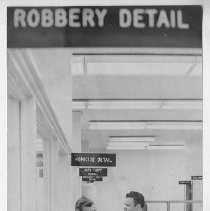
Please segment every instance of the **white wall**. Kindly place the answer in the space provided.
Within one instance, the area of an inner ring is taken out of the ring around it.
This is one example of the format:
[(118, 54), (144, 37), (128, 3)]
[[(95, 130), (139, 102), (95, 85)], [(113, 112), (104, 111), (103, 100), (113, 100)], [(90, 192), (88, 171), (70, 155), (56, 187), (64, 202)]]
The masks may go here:
[[(72, 112), (71, 108), (72, 96), (71, 89), (72, 91), (71, 66), (71, 51), (68, 49), (49, 49), (33, 49), (29, 51), (33, 56), (34, 61), (41, 80), (46, 93), (55, 112), (57, 119), (62, 130), (67, 140), (69, 145), (72, 149), (73, 144), (72, 133)], [(56, 211), (59, 210), (68, 211), (74, 209), (74, 198), (73, 189), (77, 187), (78, 193), (80, 189), (78, 186), (74, 188), (74, 182), (75, 178), (73, 169), (70, 165), (70, 161), (68, 155), (57, 155), (57, 150), (54, 156), (56, 160), (50, 161), (55, 164), (53, 164), (54, 177), (53, 181), (51, 185), (51, 191), (53, 188), (54, 196), (54, 205), (53, 209)]]
[[(50, 194), (50, 197), (46, 195), (43, 201), (48, 201), (44, 205), (45, 209), (54, 211), (61, 210), (66, 211), (73, 210), (72, 192), (73, 186), (72, 170), (70, 164), (68, 155), (60, 155), (59, 152), (60, 147), (58, 144), (58, 140), (50, 140), (50, 144), (47, 146), (49, 153), (47, 156), (47, 168), (50, 172), (46, 171), (48, 178), (41, 183), (37, 184), (36, 177), (36, 156), (35, 140), (37, 135), (36, 108), (36, 98), (30, 98), (29, 100), (27, 95), (26, 99), (22, 100), (19, 106), (19, 101), (8, 98), (8, 184), (8, 207), (10, 211), (41, 210), (43, 206), (36, 206), (36, 196), (37, 192)], [(72, 116), (71, 103), (72, 99), (71, 90), (71, 77), (70, 62), (71, 53), (64, 50), (55, 49), (54, 50), (44, 49), (32, 49), (34, 50), (29, 50), (32, 55), (34, 65), (41, 80), (43, 86), (57, 118), (59, 126), (60, 126), (67, 140), (70, 144), (72, 140)], [(25, 89), (25, 84), (18, 84), (21, 88), (19, 89)], [(15, 76), (16, 72), (14, 72), (14, 80), (20, 83)], [(20, 95), (22, 99), (22, 95), (25, 95), (26, 89), (25, 92)], [(61, 64), (65, 64), (63, 68), (61, 68)], [(19, 94), (15, 92), (15, 96)], [(38, 197), (41, 201), (41, 196)], [(65, 51), (67, 53), (61, 53)]]
[[(132, 190), (142, 192), (146, 200), (184, 200), (184, 185), (179, 185), (178, 180), (190, 180), (191, 175), (202, 175), (202, 155), (201, 138), (196, 136), (187, 143), (188, 145), (186, 150), (168, 151), (157, 150), (155, 151), (132, 151), (128, 152), (122, 151), (117, 151), (117, 167), (113, 167), (108, 168), (108, 177), (104, 178), (104, 182), (94, 183), (98, 190), (97, 208), (101, 211), (122, 211), (123, 207), (123, 202), (126, 193)], [(166, 210), (166, 205), (160, 205), (154, 204), (152, 205), (148, 205), (149, 211), (162, 211)], [(184, 205), (171, 205), (171, 211), (183, 210)]]
[[(192, 176), (198, 176), (203, 175), (203, 145), (201, 141), (201, 135), (199, 134), (197, 134), (192, 137), (191, 136), (187, 142), (189, 147), (188, 148), (186, 158), (186, 173), (189, 178)], [(193, 180), (193, 199), (196, 200), (202, 200), (203, 198), (203, 180)], [(202, 205), (200, 204), (193, 204), (193, 211), (198, 211), (202, 210)]]
[(12, 98), (8, 97), (8, 111), (7, 115), (8, 139), (7, 141), (8, 145), (8, 167), (7, 171), (8, 181), (8, 211), (24, 211), (28, 210), (35, 211), (36, 209), (36, 162), (35, 157), (36, 153), (35, 149), (36, 127), (36, 105), (34, 99), (26, 99), (21, 102)]

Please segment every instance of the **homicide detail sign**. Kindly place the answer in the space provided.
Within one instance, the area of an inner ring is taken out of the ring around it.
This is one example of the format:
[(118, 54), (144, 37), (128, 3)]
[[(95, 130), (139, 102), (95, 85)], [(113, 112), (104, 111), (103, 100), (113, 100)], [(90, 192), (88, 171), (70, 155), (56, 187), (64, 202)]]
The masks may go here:
[(7, 15), (8, 25), (8, 48), (19, 47), (106, 47), (184, 47), (201, 48), (202, 44), (202, 6), (108, 6), (95, 6), (77, 7), (8, 7)]
[(79, 168), (79, 176), (107, 176), (107, 168)]
[(99, 153), (72, 153), (71, 156), (71, 165), (74, 166), (103, 166), (112, 167), (116, 166), (116, 154), (111, 154), (105, 153), (107, 154)]

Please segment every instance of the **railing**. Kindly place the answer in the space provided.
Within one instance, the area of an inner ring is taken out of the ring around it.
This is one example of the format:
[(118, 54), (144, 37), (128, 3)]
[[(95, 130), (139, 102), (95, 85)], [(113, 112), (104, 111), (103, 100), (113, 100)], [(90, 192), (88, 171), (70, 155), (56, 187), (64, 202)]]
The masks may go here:
[(152, 203), (157, 203), (166, 204), (167, 208), (167, 211), (170, 211), (170, 205), (176, 203), (189, 204), (198, 203), (202, 203), (202, 200), (169, 200), (171, 201), (167, 200), (162, 200), (164, 201), (147, 201), (145, 202), (149, 204)]

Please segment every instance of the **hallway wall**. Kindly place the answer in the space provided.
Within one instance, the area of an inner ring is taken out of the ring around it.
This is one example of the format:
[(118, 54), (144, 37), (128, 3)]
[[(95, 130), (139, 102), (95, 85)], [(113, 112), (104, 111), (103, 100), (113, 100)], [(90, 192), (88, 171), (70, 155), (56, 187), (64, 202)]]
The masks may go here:
[[(186, 150), (174, 151), (169, 150), (137, 151), (132, 151), (128, 152), (122, 151), (117, 151), (117, 167), (112, 168), (108, 168), (108, 177), (102, 182), (94, 183), (98, 190), (97, 206), (99, 211), (121, 211), (123, 208), (123, 203), (126, 193), (132, 190), (142, 192), (146, 200), (184, 200), (184, 185), (179, 185), (177, 181), (184, 180), (190, 180), (192, 175), (202, 175), (202, 153), (201, 140), (197, 139), (200, 137), (195, 137), (187, 146)], [(148, 205), (148, 211), (162, 211), (166, 210), (166, 205), (156, 204), (152, 204)], [(180, 204), (171, 206), (171, 211), (179, 210), (183, 210), (184, 206)], [(202, 199), (201, 195), (196, 198), (197, 199)], [(197, 154), (193, 149), (197, 149)]]

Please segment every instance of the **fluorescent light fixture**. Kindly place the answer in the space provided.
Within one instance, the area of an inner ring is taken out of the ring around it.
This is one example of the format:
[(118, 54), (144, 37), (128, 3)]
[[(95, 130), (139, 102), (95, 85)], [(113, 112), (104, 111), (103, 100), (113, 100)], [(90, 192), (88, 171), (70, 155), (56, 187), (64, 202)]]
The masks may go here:
[(117, 149), (125, 150), (132, 149), (144, 149), (148, 147), (150, 143), (154, 141), (155, 139), (155, 137), (153, 136), (141, 136), (137, 137), (109, 137), (109, 142), (108, 140), (107, 148), (108, 150)]
[(184, 109), (193, 110), (201, 110), (202, 108), (202, 100), (84, 100), (78, 101), (74, 100), (72, 104), (73, 104), (73, 110), (86, 110), (84, 109), (93, 110), (115, 110), (144, 109), (158, 109), (173, 110), (171, 109), (178, 110)]
[(124, 148), (132, 146), (133, 147), (144, 147), (149, 146), (149, 142), (126, 142), (122, 141), (124, 142), (108, 142), (108, 146), (112, 147), (116, 147), (120, 146), (121, 147), (126, 147)]
[(111, 55), (113, 56), (86, 56), (85, 59), (86, 67), (87, 71), (87, 75), (99, 75), (97, 76), (103, 75), (107, 75), (114, 76), (114, 75), (121, 76), (132, 75), (155, 76), (166, 75), (169, 76), (189, 75), (193, 75), (202, 76), (202, 61), (201, 57), (193, 56), (163, 56), (145, 55), (137, 56), (131, 55), (127, 56), (125, 55), (117, 56)]
[(180, 75), (201, 76), (202, 74), (202, 56), (191, 56), (167, 55), (163, 56), (157, 55), (98, 55), (86, 56), (77, 56), (73, 57), (73, 60), (71, 65), (72, 75), (75, 76), (88, 75), (92, 76), (97, 75), (109, 75), (113, 76), (115, 75), (119, 76), (134, 75), (146, 75), (144, 76), (156, 75), (160, 76), (161, 75), (176, 76)]
[(92, 130), (143, 130), (145, 127), (145, 123), (143, 122), (89, 122), (89, 129)]
[(73, 101), (72, 106), (72, 110), (75, 111), (79, 110), (83, 110), (87, 109), (87, 102), (85, 101)]
[(118, 145), (114, 146), (107, 145), (106, 149), (109, 150), (140, 150), (147, 149), (148, 146), (146, 145), (147, 146), (142, 145), (138, 145), (134, 146), (135, 145), (122, 146)]
[(184, 150), (186, 148), (185, 145), (151, 145), (147, 148), (150, 150)]
[(156, 109), (160, 107), (160, 101), (154, 101), (146, 100), (148, 101), (140, 100), (106, 100), (102, 101), (88, 101), (87, 104), (88, 109), (114, 109), (112, 110), (119, 109)]
[(186, 148), (185, 145), (147, 145), (131, 146), (133, 145), (123, 146), (121, 145), (111, 146), (108, 144), (106, 148), (108, 150), (184, 150)]
[(173, 109), (177, 110), (181, 109), (198, 110), (202, 110), (202, 100), (162, 100), (161, 103), (162, 101), (161, 109)]
[[(178, 55), (127, 55), (123, 54), (125, 55), (86, 55), (82, 58), (84, 59), (85, 57), (85, 62), (88, 63), (202, 63), (202, 56), (192, 55), (191, 56), (187, 55), (188, 56)], [(79, 57), (74, 60), (76, 61), (81, 61), (82, 57), (83, 56), (76, 56)]]
[[(191, 68), (192, 64), (188, 63), (140, 63), (142, 64), (136, 63), (88, 63), (87, 66), (87, 75), (92, 76), (125, 76), (129, 75), (134, 76), (159, 76), (163, 75), (170, 76), (184, 76), (188, 74), (188, 70)], [(200, 76), (202, 72), (202, 69), (200, 69)]]
[(129, 136), (118, 137), (114, 136), (116, 137), (109, 137), (109, 142), (118, 142), (122, 143), (124, 142), (131, 143), (148, 142), (152, 142), (156, 139), (155, 138), (154, 136), (135, 136), (127, 137)]
[(106, 149), (109, 150), (181, 150), (185, 149), (185, 144), (169, 144), (171, 145), (166, 144), (156, 145), (151, 143), (155, 141), (155, 137), (153, 136), (138, 136), (134, 137), (130, 136), (132, 137), (109, 137), (109, 138)]
[(89, 122), (89, 129), (92, 130), (202, 130), (202, 122), (198, 121), (199, 122), (194, 121), (184, 122), (182, 121), (178, 122), (168, 121), (162, 122), (164, 121), (153, 121), (131, 122), (102, 122), (96, 121), (98, 122)]
[(154, 130), (202, 130), (202, 122), (148, 122), (148, 123), (145, 129)]

